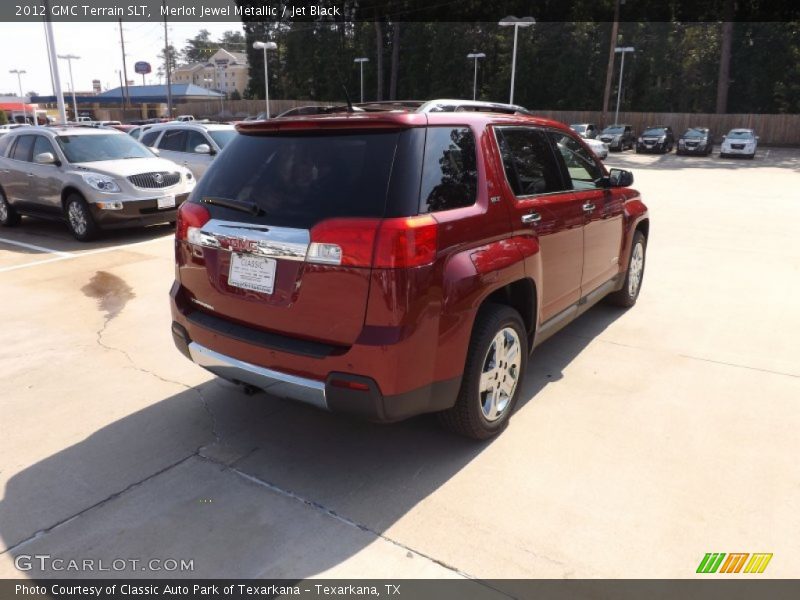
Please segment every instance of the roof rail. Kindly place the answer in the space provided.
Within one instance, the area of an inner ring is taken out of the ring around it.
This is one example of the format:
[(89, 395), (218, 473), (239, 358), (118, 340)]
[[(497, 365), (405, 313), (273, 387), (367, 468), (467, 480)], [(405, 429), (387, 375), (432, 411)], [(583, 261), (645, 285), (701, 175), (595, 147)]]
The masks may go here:
[(494, 112), (508, 114), (517, 114), (532, 115), (535, 114), (522, 106), (509, 104), (484, 101), (479, 101), (452, 99), (436, 99), (423, 103), (416, 111), (421, 112)]

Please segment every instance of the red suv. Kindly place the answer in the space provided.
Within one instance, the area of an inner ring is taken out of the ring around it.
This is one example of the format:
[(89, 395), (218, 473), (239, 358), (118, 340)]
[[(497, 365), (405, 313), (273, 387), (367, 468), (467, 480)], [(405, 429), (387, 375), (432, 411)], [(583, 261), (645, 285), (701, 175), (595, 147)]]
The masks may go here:
[(176, 235), (176, 280), (171, 291), (174, 342), (193, 361), (223, 378), (273, 394), (377, 421), (395, 421), (434, 411), (448, 428), (473, 438), (489, 438), (503, 429), (513, 411), (533, 348), (606, 296), (626, 308), (635, 304), (641, 286), (649, 224), (647, 209), (632, 185), (631, 172), (606, 168), (567, 125), (518, 113), (480, 112), (427, 113), (394, 109), (380, 111), (307, 116), (238, 124), (239, 134), (217, 158), (179, 211)]

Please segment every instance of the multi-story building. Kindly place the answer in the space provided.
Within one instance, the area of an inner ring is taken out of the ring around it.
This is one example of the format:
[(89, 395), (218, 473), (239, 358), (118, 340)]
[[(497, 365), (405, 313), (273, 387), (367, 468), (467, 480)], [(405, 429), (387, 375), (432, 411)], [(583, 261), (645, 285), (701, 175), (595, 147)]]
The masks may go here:
[(212, 55), (208, 61), (179, 66), (173, 71), (172, 82), (179, 84), (183, 83), (197, 85), (212, 90), (216, 90), (229, 95), (235, 90), (242, 94), (249, 83), (249, 68), (246, 54), (234, 52), (223, 49), (219, 49)]

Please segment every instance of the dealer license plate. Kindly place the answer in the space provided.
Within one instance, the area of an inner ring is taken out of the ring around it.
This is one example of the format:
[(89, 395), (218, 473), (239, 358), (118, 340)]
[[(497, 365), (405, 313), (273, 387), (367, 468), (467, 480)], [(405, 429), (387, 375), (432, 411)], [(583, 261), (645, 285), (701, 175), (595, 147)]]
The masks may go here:
[(167, 196), (159, 197), (157, 200), (157, 208), (159, 209), (174, 208), (176, 205), (176, 200), (174, 195), (169, 195)]
[(272, 258), (234, 253), (231, 256), (228, 284), (232, 286), (267, 294), (273, 294), (276, 267), (276, 260)]

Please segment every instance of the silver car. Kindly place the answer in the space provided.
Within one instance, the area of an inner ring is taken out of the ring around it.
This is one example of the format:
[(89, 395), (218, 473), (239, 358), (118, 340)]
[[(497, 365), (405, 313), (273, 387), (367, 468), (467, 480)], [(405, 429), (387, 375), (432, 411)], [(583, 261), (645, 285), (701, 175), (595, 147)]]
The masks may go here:
[(102, 229), (175, 222), (177, 209), (194, 187), (195, 179), (190, 170), (158, 157), (153, 152), (124, 133), (113, 130), (65, 126), (16, 129), (0, 139), (0, 225), (10, 227), (20, 224), (20, 215), (65, 220), (74, 237), (81, 241), (87, 241), (96, 237)]
[(192, 122), (173, 122), (153, 126), (141, 135), (140, 140), (143, 144), (158, 150), (160, 156), (171, 160), (190, 169), (197, 180), (203, 175), (217, 154), (237, 135), (233, 125)]

